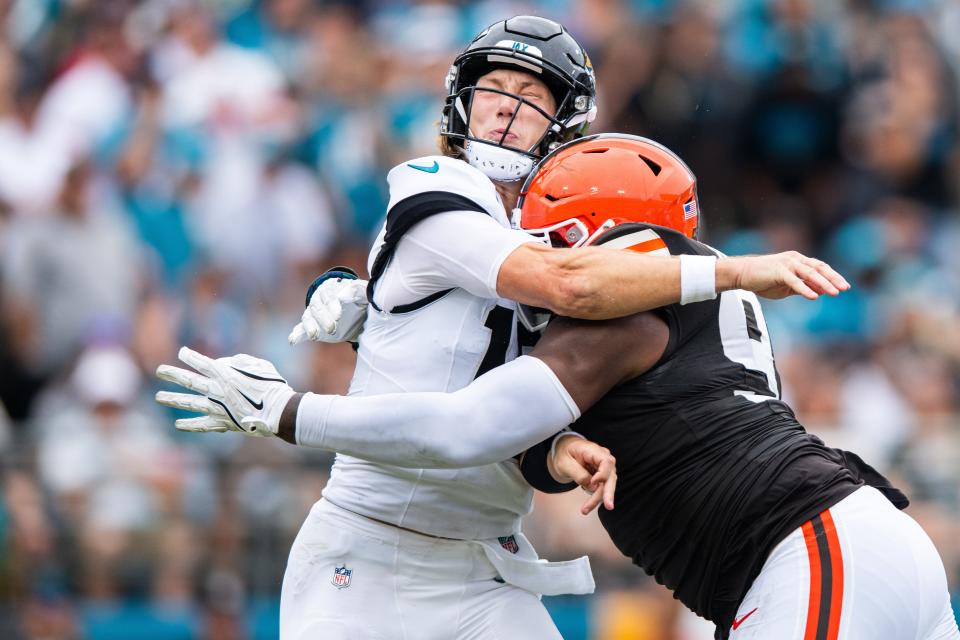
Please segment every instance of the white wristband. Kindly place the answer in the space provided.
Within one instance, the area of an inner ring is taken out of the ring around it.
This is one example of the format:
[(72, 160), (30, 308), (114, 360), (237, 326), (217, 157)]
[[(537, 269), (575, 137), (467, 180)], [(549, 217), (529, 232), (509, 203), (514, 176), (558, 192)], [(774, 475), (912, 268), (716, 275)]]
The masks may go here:
[(687, 304), (716, 298), (716, 256), (705, 256), (682, 254), (680, 258), (681, 270), (681, 304)]

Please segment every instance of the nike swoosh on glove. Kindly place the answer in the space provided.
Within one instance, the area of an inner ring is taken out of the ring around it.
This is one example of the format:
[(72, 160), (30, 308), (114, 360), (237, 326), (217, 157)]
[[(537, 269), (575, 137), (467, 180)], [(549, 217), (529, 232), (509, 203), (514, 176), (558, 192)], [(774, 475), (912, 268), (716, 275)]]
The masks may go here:
[(240, 354), (215, 360), (183, 346), (178, 353), (179, 359), (196, 371), (160, 364), (156, 373), (159, 378), (195, 392), (191, 393), (160, 391), (155, 396), (157, 402), (166, 406), (202, 414), (200, 417), (179, 419), (174, 423), (177, 429), (194, 432), (214, 432), (237, 431), (249, 436), (264, 437), (276, 435), (281, 414), (294, 391), (281, 376), (272, 363), (246, 354)]
[(312, 291), (300, 322), (293, 329), (288, 338), (290, 344), (297, 344), (307, 340), (331, 343), (346, 342), (355, 342), (362, 331), (367, 311), (368, 301), (366, 295), (367, 281), (358, 279), (354, 273), (337, 268), (329, 271), (317, 278), (311, 286)]

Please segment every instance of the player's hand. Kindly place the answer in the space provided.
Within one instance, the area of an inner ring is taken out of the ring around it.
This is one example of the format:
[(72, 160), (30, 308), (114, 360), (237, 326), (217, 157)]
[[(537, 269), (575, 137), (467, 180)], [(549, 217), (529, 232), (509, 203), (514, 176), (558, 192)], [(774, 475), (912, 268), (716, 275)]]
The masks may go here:
[(617, 483), (616, 460), (609, 450), (576, 434), (560, 435), (558, 441), (555, 445), (552, 457), (548, 457), (548, 468), (556, 480), (563, 482), (573, 481), (580, 485), (590, 496), (581, 508), (581, 514), (586, 515), (598, 507), (602, 502), (607, 510), (614, 509), (614, 497)]
[(214, 360), (183, 346), (178, 355), (181, 361), (190, 366), (194, 371), (168, 365), (160, 365), (156, 373), (160, 379), (174, 383), (197, 393), (188, 393), (161, 391), (156, 394), (156, 401), (162, 405), (202, 414), (200, 417), (179, 419), (174, 423), (177, 429), (194, 432), (214, 432), (237, 431), (251, 436), (262, 437), (277, 435), (281, 413), (294, 392), (270, 362), (244, 354)]
[(314, 280), (307, 292), (306, 308), (302, 315), (301, 322), (294, 327), (287, 339), (292, 345), (308, 340), (332, 343), (356, 341), (362, 331), (368, 304), (366, 296), (367, 281), (359, 279), (353, 271), (344, 267), (336, 267), (329, 270)]
[(741, 289), (752, 291), (765, 298), (778, 299), (797, 294), (812, 300), (823, 294), (834, 296), (850, 288), (850, 284), (838, 273), (823, 261), (805, 256), (794, 250), (777, 254), (754, 256), (724, 257), (718, 260), (716, 269), (718, 290)]

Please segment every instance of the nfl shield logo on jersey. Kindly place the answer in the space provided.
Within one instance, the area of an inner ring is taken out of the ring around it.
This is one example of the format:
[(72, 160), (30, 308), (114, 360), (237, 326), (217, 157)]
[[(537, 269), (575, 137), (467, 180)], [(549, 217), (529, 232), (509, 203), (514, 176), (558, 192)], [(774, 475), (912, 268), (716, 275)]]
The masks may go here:
[(512, 554), (515, 554), (519, 552), (519, 546), (514, 535), (504, 537), (498, 537), (498, 541), (503, 548)]
[(350, 586), (352, 574), (353, 570), (349, 569), (344, 566), (335, 567), (332, 580), (332, 584), (339, 589), (342, 589)]

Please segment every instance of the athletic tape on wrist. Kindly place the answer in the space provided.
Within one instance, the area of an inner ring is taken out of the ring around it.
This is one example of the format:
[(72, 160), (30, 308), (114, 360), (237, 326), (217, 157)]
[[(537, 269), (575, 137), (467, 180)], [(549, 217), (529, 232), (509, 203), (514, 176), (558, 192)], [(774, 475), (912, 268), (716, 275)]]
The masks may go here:
[(687, 255), (680, 255), (681, 273), (681, 304), (685, 304), (714, 299), (717, 295), (716, 288), (716, 256), (709, 256)]

